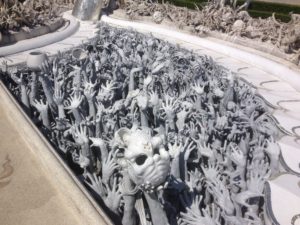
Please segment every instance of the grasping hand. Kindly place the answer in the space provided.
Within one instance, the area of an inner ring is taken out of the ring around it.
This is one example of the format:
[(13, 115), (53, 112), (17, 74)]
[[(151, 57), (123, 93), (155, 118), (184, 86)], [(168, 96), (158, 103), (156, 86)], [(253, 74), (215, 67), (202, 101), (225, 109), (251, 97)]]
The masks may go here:
[(102, 177), (103, 181), (107, 186), (109, 182), (109, 180), (115, 169), (116, 169), (120, 166), (116, 163), (115, 157), (112, 151), (110, 151), (106, 160), (103, 162), (102, 167)]
[(219, 116), (221, 115), (217, 114), (216, 121), (216, 129), (223, 130), (226, 125), (228, 124), (228, 119), (225, 115), (223, 116)]
[(217, 178), (212, 182), (207, 182), (207, 187), (209, 191), (213, 196), (217, 205), (223, 210), (228, 214), (226, 215), (231, 215), (235, 212), (234, 211), (235, 208), (231, 199), (230, 193), (223, 182), (218, 178)]
[(232, 143), (228, 146), (230, 146), (231, 152), (229, 154), (230, 159), (238, 166), (241, 168), (244, 168), (246, 164), (246, 158), (245, 156), (239, 147), (240, 146), (234, 145)]
[(92, 101), (94, 96), (95, 96), (96, 92), (95, 90), (94, 92), (94, 88), (96, 84), (97, 83), (92, 83), (90, 79), (88, 80), (89, 79), (85, 79), (84, 82), (84, 94), (88, 101)]
[(107, 207), (111, 209), (114, 213), (118, 214), (119, 212), (118, 210), (119, 208), (122, 195), (122, 194), (119, 187), (117, 183), (117, 177), (115, 177), (113, 183), (112, 189), (109, 188), (109, 186), (107, 186), (107, 196), (104, 200), (105, 203)]
[(91, 183), (87, 182), (87, 180), (85, 180), (85, 183), (93, 190), (102, 198), (106, 197), (105, 196), (105, 189), (104, 189), (102, 181), (100, 176), (98, 176), (94, 173), (93, 175), (88, 172), (87, 171), (87, 176), (89, 179)]
[(184, 154), (184, 158), (185, 162), (187, 162), (191, 153), (196, 147), (194, 144), (194, 142), (192, 141), (189, 142), (189, 139), (187, 139), (183, 148), (182, 149), (182, 150)]
[(189, 187), (191, 192), (192, 191), (195, 189), (199, 194), (202, 189), (202, 183), (204, 179), (204, 177), (200, 171), (196, 168), (195, 171), (189, 171), (188, 174), (189, 175), (185, 182)]
[(150, 97), (149, 102), (152, 107), (159, 106), (159, 98), (158, 94), (154, 91), (150, 91), (149, 93)]
[(201, 210), (203, 214), (203, 224), (208, 225), (221, 225), (220, 219), (221, 217), (221, 211), (219, 207), (213, 203), (211, 205), (207, 205), (205, 209), (201, 209)]
[(72, 132), (72, 134), (74, 139), (76, 143), (80, 145), (87, 144), (88, 144), (89, 140), (87, 136), (87, 127), (81, 124), (79, 127), (75, 125), (75, 130), (73, 127)]
[(205, 177), (208, 183), (209, 182), (213, 183), (216, 182), (218, 179), (219, 174), (220, 176), (221, 168), (217, 164), (210, 161), (208, 162), (208, 166), (206, 167), (201, 166), (202, 169), (204, 173)]
[(162, 104), (162, 109), (163, 109), (165, 114), (167, 118), (167, 120), (173, 120), (175, 116), (175, 112), (176, 108), (177, 100), (174, 99), (176, 98), (171, 97), (168, 95), (166, 95), (165, 100)]
[(80, 93), (76, 92), (74, 92), (73, 96), (69, 97), (67, 102), (65, 104), (65, 108), (70, 110), (71, 111), (78, 108), (81, 103), (83, 99), (83, 97)]
[(252, 169), (250, 170), (248, 179), (247, 180), (247, 186), (249, 191), (260, 194), (263, 192), (265, 182), (270, 175), (271, 171), (268, 171), (268, 165), (263, 160), (261, 161), (254, 161), (252, 165)]
[(273, 137), (271, 135), (270, 139), (271, 140), (267, 139), (266, 138), (265, 142), (267, 145), (267, 147), (263, 149), (265, 150), (265, 151), (272, 160), (278, 160), (279, 156), (281, 151), (279, 146), (275, 141)]
[(64, 97), (65, 95), (63, 91), (62, 90), (58, 90), (56, 88), (53, 96), (53, 99), (56, 105), (58, 106), (63, 105)]
[(43, 102), (43, 100), (40, 100), (40, 103), (38, 100), (34, 100), (33, 105), (40, 113), (44, 113), (47, 112), (48, 108), (48, 104), (47, 102)]
[(172, 145), (169, 143), (168, 144), (168, 150), (169, 154), (173, 159), (179, 157), (180, 153), (182, 150), (182, 145), (180, 141), (179, 144), (176, 142)]
[(198, 80), (196, 83), (195, 81), (192, 87), (192, 88), (196, 93), (200, 95), (203, 94), (204, 90), (204, 88)]
[(207, 157), (210, 161), (214, 161), (215, 157), (214, 152), (210, 146), (201, 140), (196, 140), (194, 139), (195, 143), (196, 141), (198, 153), (199, 157), (203, 156)]

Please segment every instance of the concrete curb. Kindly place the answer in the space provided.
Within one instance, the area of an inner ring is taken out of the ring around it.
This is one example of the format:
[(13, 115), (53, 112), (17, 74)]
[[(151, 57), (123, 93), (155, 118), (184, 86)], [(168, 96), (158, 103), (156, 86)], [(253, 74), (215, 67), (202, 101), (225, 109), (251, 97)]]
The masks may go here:
[(69, 21), (69, 22), (68, 26), (64, 29), (53, 33), (51, 33), (34, 38), (21, 41), (16, 43), (16, 44), (8, 46), (0, 47), (0, 57), (2, 57), (26, 51), (32, 49), (39, 48), (63, 40), (68, 37), (75, 33), (79, 27), (79, 23), (74, 17), (69, 14), (65, 13), (63, 17), (64, 17), (64, 19)]

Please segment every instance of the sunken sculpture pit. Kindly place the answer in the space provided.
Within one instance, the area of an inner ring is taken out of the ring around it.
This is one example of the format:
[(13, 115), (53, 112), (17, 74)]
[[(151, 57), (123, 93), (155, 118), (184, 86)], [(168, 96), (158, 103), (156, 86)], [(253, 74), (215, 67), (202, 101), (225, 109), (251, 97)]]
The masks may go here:
[(1, 71), (1, 78), (29, 116), (73, 171), (116, 224), (133, 225), (164, 225), (168, 224), (197, 225), (264, 224), (264, 182), (278, 174), (280, 149), (276, 141), (281, 135), (268, 111), (266, 104), (245, 81), (236, 78), (236, 74), (217, 64), (209, 57), (192, 52), (149, 35), (142, 34), (132, 30), (114, 28), (103, 23), (99, 23), (99, 36), (88, 44), (45, 61), (40, 68), (35, 67), (11, 68)]

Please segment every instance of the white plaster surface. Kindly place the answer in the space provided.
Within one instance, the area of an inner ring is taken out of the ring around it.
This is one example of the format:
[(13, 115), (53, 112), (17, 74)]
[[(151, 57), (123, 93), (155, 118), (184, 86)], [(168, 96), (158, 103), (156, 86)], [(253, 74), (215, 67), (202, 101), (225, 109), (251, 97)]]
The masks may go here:
[(279, 109), (286, 110), (294, 112), (300, 112), (300, 93), (296, 91), (290, 92), (271, 90), (273, 91), (259, 88), (256, 92), (265, 99), (267, 103), (268, 103), (273, 107)]
[(289, 168), (290, 169), (296, 172), (300, 175), (300, 143), (296, 142), (299, 140), (296, 138), (294, 138), (290, 136), (284, 136), (278, 143), (281, 149), (281, 153), (283, 158), (285, 162)]
[(292, 135), (300, 137), (300, 129), (299, 131), (300, 125), (300, 119), (298, 114), (297, 113), (281, 111), (282, 110), (276, 110), (273, 114), (273, 115), (278, 122), (280, 127), (281, 127), (286, 131)]
[(293, 175), (289, 174), (285, 174), (280, 176), (274, 180), (268, 182), (270, 186), (271, 192), (271, 205), (273, 213), (276, 219), (280, 225), (287, 225), (291, 224), (291, 221), (294, 215), (300, 214), (300, 186), (299, 188), (300, 181), (300, 177)]

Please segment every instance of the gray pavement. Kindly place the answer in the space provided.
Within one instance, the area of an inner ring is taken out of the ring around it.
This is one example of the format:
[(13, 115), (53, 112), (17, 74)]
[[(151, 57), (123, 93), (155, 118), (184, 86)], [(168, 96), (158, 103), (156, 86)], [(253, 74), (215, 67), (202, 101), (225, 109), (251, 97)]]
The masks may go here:
[(52, 225), (56, 224), (71, 225), (81, 224), (77, 217), (77, 213), (64, 201), (63, 194), (55, 187), (51, 183), (48, 176), (44, 173), (40, 163), (31, 152), (29, 147), (22, 139), (15, 127), (10, 121), (5, 111), (5, 105), (0, 101), (0, 217), (1, 219), (0, 224), (7, 225), (32, 225), (36, 224), (43, 225)]

